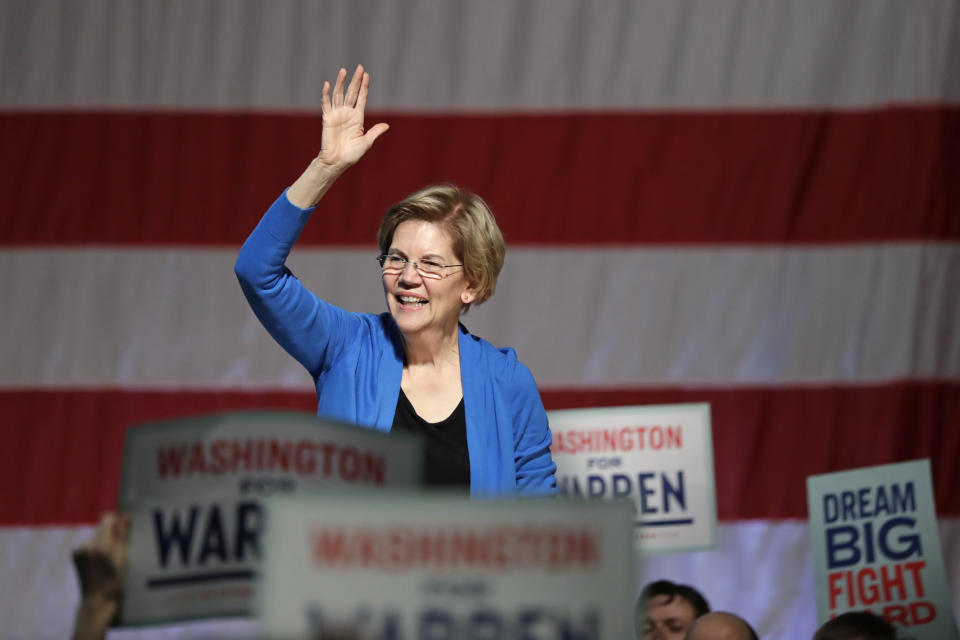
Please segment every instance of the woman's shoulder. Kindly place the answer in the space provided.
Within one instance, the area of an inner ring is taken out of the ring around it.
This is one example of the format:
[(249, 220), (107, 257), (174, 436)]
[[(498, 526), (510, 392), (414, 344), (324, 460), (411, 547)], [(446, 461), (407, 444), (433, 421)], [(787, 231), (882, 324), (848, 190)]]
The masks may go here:
[(490, 376), (496, 380), (514, 385), (519, 384), (536, 386), (534, 380), (528, 367), (519, 360), (516, 351), (511, 347), (497, 347), (485, 339), (470, 333), (462, 324), (461, 330), (470, 348), (476, 352), (476, 357)]

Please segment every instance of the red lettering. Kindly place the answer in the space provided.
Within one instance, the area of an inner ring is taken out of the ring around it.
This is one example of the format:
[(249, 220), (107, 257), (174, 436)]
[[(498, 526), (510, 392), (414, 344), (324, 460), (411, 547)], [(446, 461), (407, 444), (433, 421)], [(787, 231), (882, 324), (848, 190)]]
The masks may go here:
[(229, 443), (222, 440), (215, 440), (211, 446), (211, 456), (212, 460), (208, 472), (215, 474), (219, 474), (230, 470), (227, 454)]
[(268, 443), (268, 458), (265, 466), (266, 470), (273, 471), (279, 470), (286, 471), (290, 470), (291, 447), (291, 443), (287, 441), (270, 440)]
[(608, 451), (612, 449), (616, 450), (616, 443), (615, 439), (609, 431), (605, 431), (599, 434), (601, 443), (602, 451)]
[(250, 471), (253, 463), (253, 442), (249, 440), (234, 440), (233, 442), (233, 462), (234, 470), (238, 470), (239, 463), (243, 462), (243, 471)]
[(682, 448), (682, 426), (677, 425), (675, 426), (669, 426), (666, 428), (667, 436), (667, 448)]
[(359, 467), (357, 457), (357, 451), (351, 447), (346, 447), (340, 451), (338, 462), (338, 466), (339, 474), (343, 480), (350, 482), (355, 481), (358, 476)]
[(162, 448), (157, 450), (157, 463), (158, 475), (161, 479), (165, 478), (169, 475), (175, 476), (179, 476), (181, 472), (181, 466), (184, 455), (184, 447), (171, 447), (166, 449)]
[[(857, 583), (862, 604), (869, 605), (879, 601), (880, 597), (879, 589), (876, 584), (877, 576), (876, 572), (871, 567), (865, 567), (858, 572), (857, 577)], [(865, 584), (865, 578), (869, 578), (872, 581), (868, 584)]]
[[(893, 565), (894, 575), (890, 575), (889, 570), (890, 566), (881, 566), (881, 580), (885, 601), (904, 600), (908, 597), (901, 564)], [(892, 592), (895, 588), (898, 592), (898, 597), (893, 597)]]
[(596, 536), (589, 532), (583, 531), (579, 533), (580, 543), (580, 554), (579, 561), (581, 565), (586, 566), (594, 565), (600, 563), (600, 553), (597, 541)]
[(325, 442), (319, 446), (323, 455), (322, 465), (321, 466), (323, 475), (328, 476), (332, 474), (332, 458), (336, 450), (336, 445)]
[(650, 438), (650, 442), (651, 446), (654, 450), (660, 450), (663, 446), (664, 440), (663, 431), (660, 426), (655, 426), (651, 428)]
[(190, 454), (185, 472), (188, 474), (204, 473), (206, 470), (204, 450), (202, 444), (198, 442), (192, 446)]
[(845, 572), (834, 572), (827, 575), (828, 585), (829, 609), (832, 610), (837, 608), (837, 603), (836, 598), (843, 593), (843, 589), (837, 585), (837, 582), (843, 578)]
[(261, 440), (256, 440), (256, 447), (257, 454), (256, 465), (256, 470), (261, 471), (265, 470), (267, 464), (269, 453), (269, 441)]
[(361, 530), (354, 535), (358, 546), (359, 560), (360, 565), (365, 567), (374, 566), (377, 562), (377, 550), (379, 547), (374, 533), (366, 530)]
[(369, 480), (372, 479), (374, 484), (382, 486), (385, 482), (385, 469), (386, 461), (384, 456), (375, 456), (369, 453), (366, 457), (365, 479)]
[(916, 597), (920, 598), (924, 597), (925, 593), (923, 585), (923, 581), (919, 571), (925, 568), (925, 561), (915, 561), (904, 564), (905, 568), (912, 573)]
[(636, 431), (638, 436), (638, 449), (643, 450), (645, 449), (645, 437), (646, 427), (636, 427)]
[(321, 565), (336, 565), (344, 563), (345, 545), (345, 533), (341, 530), (334, 530), (323, 529), (311, 535), (314, 563)]
[(909, 626), (909, 610), (905, 606), (897, 604), (885, 607), (882, 611), (882, 616), (889, 622), (903, 626)]
[(464, 529), (419, 531), (398, 526), (382, 530), (362, 528), (354, 530), (320, 529), (311, 532), (311, 545), (314, 562), (319, 565), (356, 566), (389, 570), (402, 570), (417, 566), (437, 568), (480, 568), (521, 571), (533, 567), (561, 570), (593, 565), (600, 561), (600, 552), (595, 533), (583, 530), (557, 530), (545, 527), (522, 527), (498, 526), (484, 530)]
[(387, 532), (388, 546), (388, 556), (390, 568), (407, 568), (415, 557), (408, 547), (408, 542), (410, 539), (410, 532), (402, 529), (392, 529)]
[(451, 566), (456, 567), (463, 565), (468, 566), (472, 566), (477, 563), (484, 564), (480, 559), (476, 537), (469, 532), (457, 530), (452, 533), (450, 537), (450, 562)]
[(296, 469), (297, 473), (306, 475), (314, 472), (316, 468), (316, 459), (314, 453), (313, 443), (306, 440), (301, 440), (296, 444), (294, 458), (295, 456)]
[(937, 615), (936, 610), (933, 604), (928, 602), (914, 602), (910, 604), (911, 619), (914, 625), (926, 624), (936, 619)]

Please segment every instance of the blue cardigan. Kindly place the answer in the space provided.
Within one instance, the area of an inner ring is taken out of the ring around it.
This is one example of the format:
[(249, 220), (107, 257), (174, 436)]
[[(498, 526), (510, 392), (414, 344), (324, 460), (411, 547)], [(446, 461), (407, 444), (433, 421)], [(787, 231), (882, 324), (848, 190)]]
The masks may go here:
[[(377, 315), (348, 312), (321, 300), (300, 283), (284, 263), (290, 251), (314, 209), (300, 209), (289, 202), (285, 192), (273, 204), (241, 248), (235, 267), (242, 289), (255, 314), (274, 339), (309, 371), (315, 381), (319, 415), (387, 432), (391, 429), (401, 384), (403, 360), (401, 335), (389, 313)], [(461, 323), (459, 337), (462, 388), (465, 408), (472, 494), (556, 494), (555, 466), (550, 455), (551, 435), (542, 403), (532, 375), (509, 348), (499, 349), (469, 333)]]

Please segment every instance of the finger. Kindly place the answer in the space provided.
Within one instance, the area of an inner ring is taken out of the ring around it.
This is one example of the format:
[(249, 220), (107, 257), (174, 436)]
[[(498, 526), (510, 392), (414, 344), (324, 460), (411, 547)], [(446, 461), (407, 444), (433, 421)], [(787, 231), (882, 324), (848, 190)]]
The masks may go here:
[(94, 549), (103, 549), (108, 548), (112, 539), (115, 520), (115, 513), (103, 513), (101, 517), (93, 538), (89, 546)]
[(322, 89), (321, 104), (321, 110), (323, 115), (327, 115), (332, 107), (330, 99), (330, 85), (328, 81), (324, 81)]
[(112, 539), (119, 542), (124, 542), (126, 539), (131, 520), (130, 514), (124, 513), (117, 513), (112, 524)]
[(333, 91), (332, 103), (335, 108), (343, 105), (343, 96), (344, 84), (346, 76), (346, 70), (342, 67), (338, 73), (336, 82)]
[(367, 99), (370, 78), (369, 73), (364, 73), (361, 83), (356, 103), (356, 107), (360, 112), (364, 112)]
[(363, 69), (362, 65), (358, 65), (355, 71), (348, 87), (345, 102), (346, 105), (351, 107), (356, 105), (358, 96), (364, 75)]
[(374, 143), (377, 138), (389, 129), (389, 125), (385, 123), (378, 123), (369, 129), (363, 136), (368, 148)]

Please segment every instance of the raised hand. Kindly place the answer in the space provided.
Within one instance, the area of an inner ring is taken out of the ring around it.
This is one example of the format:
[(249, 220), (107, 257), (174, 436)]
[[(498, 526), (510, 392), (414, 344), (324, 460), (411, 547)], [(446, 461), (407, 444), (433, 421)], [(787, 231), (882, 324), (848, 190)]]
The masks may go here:
[(369, 86), (370, 76), (364, 70), (362, 65), (358, 65), (348, 87), (344, 88), (347, 72), (345, 68), (340, 69), (331, 95), (329, 82), (324, 82), (321, 102), (323, 122), (321, 150), (317, 158), (324, 165), (335, 167), (347, 167), (357, 162), (372, 145), (378, 136), (385, 132), (389, 126), (380, 122), (364, 132), (364, 113)]
[(341, 67), (331, 94), (329, 81), (323, 84), (321, 104), (323, 125), (320, 152), (301, 175), (287, 190), (287, 197), (293, 205), (303, 208), (314, 206), (344, 171), (359, 160), (373, 144), (376, 139), (390, 127), (384, 123), (379, 123), (364, 132), (364, 114), (370, 79), (370, 75), (364, 72), (362, 65), (358, 65), (349, 85), (344, 89), (347, 71)]
[(77, 612), (73, 640), (99, 640), (104, 637), (111, 620), (117, 615), (123, 597), (126, 562), (126, 540), (130, 517), (114, 513), (103, 514), (93, 539), (73, 552), (73, 559), (81, 590), (81, 601)]

